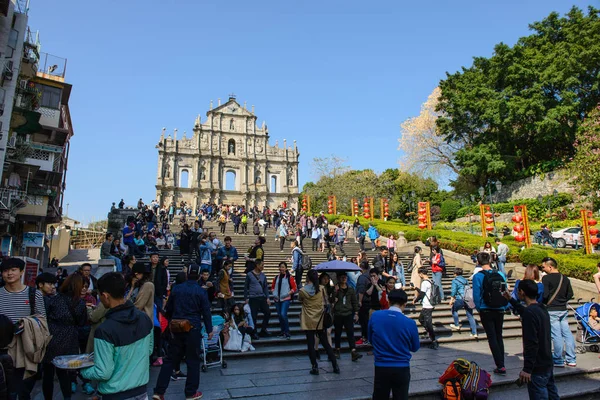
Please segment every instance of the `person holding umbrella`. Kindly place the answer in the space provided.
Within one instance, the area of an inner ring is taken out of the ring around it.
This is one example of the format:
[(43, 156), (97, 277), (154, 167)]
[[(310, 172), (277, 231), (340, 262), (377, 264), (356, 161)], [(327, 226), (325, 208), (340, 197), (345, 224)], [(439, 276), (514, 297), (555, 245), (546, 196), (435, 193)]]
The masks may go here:
[(337, 272), (337, 279), (338, 283), (335, 288), (334, 298), (335, 302), (333, 307), (335, 336), (335, 354), (338, 359), (341, 357), (340, 353), (342, 329), (345, 329), (352, 357), (352, 361), (357, 361), (363, 356), (357, 353), (356, 349), (354, 333), (354, 324), (358, 322), (358, 303), (356, 294), (353, 288), (347, 285), (348, 278), (345, 272)]

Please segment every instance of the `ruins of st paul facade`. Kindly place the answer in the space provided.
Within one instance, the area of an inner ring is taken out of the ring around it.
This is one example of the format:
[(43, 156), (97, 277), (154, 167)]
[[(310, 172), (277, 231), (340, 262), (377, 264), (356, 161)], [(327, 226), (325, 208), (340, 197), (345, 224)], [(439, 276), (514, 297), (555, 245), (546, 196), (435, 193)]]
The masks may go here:
[(298, 173), (299, 155), (295, 139), (292, 147), (288, 147), (285, 139), (282, 147), (269, 145), (269, 132), (265, 122), (258, 128), (256, 115), (237, 103), (235, 97), (231, 96), (227, 102), (212, 109), (212, 101), (205, 122), (198, 116), (195, 122), (192, 137), (186, 137), (185, 131), (181, 139), (177, 139), (177, 129), (172, 136), (165, 137), (165, 128), (158, 144), (157, 200), (162, 204), (185, 201), (195, 209), (199, 205), (208, 202), (243, 205), (247, 207), (258, 206), (276, 207), (284, 204), (297, 210), (298, 190)]

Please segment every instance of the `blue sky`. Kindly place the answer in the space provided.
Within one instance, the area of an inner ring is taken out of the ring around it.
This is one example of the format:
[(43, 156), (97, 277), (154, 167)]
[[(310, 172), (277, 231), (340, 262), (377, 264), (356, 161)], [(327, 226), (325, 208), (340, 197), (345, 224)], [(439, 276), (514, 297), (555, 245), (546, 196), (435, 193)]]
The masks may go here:
[(267, 121), (272, 141), (297, 140), (300, 153), (300, 185), (312, 180), (310, 162), (315, 157), (333, 154), (347, 157), (352, 168), (381, 170), (398, 166), (397, 140), (402, 120), (418, 114), (420, 106), (445, 74), (470, 65), (474, 56), (491, 56), (494, 44), (501, 42), (511, 44), (528, 33), (528, 24), (558, 10), (562, 15), (574, 5), (584, 8), (595, 2), (574, 0), (434, 1), (307, 1), (218, 1), (212, 0), (158, 1), (152, 0), (102, 1), (63, 0), (59, 1), (30, 0), (30, 28), (41, 31), (42, 51), (68, 58), (67, 81), (73, 85), (70, 105), (75, 135), (72, 140), (65, 205), (69, 202), (69, 216), (87, 222), (105, 218), (112, 201), (134, 204), (140, 196), (149, 201), (154, 197), (157, 166), (156, 146), (162, 127), (191, 133), (196, 114), (205, 115), (211, 99), (225, 101), (233, 91), (241, 104), (255, 105), (259, 122)]

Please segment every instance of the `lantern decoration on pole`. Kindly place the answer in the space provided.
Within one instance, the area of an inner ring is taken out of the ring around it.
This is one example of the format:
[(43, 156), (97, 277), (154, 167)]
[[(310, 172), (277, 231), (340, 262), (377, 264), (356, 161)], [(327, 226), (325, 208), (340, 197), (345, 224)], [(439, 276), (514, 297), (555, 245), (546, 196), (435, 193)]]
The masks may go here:
[(480, 204), (480, 211), (481, 225), (482, 237), (487, 237), (489, 232), (494, 231), (494, 216), (489, 205)]
[(307, 204), (307, 195), (305, 194), (304, 193), (301, 204), (302, 206), (301, 208), (302, 212), (306, 212), (308, 211)]
[(431, 216), (430, 207), (430, 202), (418, 202), (418, 223), (419, 221), (418, 227), (421, 229), (425, 229), (432, 230)]
[(513, 230), (518, 233), (514, 237), (516, 241), (520, 243), (524, 242), (526, 248), (530, 248), (532, 245), (528, 218), (527, 207), (526, 205), (514, 206), (514, 209), (515, 214), (512, 219), (515, 224)]
[(337, 209), (336, 196), (332, 195), (333, 196), (328, 196), (328, 214), (337, 214)]
[(358, 202), (356, 198), (353, 198), (351, 203), (352, 215), (353, 217), (357, 217), (359, 214), (359, 206)]
[(371, 210), (369, 207), (369, 198), (367, 197), (365, 197), (365, 201), (363, 204), (363, 217), (365, 217), (367, 219), (371, 219)]
[(380, 204), (381, 216), (380, 216), (383, 221), (386, 221), (389, 216), (389, 206), (388, 199), (384, 198), (380, 200)]
[(581, 210), (582, 224), (582, 233), (584, 238), (585, 250), (586, 254), (593, 254), (593, 247), (600, 243), (600, 238), (597, 237), (598, 229), (596, 228), (597, 222), (593, 217), (592, 211), (586, 210)]

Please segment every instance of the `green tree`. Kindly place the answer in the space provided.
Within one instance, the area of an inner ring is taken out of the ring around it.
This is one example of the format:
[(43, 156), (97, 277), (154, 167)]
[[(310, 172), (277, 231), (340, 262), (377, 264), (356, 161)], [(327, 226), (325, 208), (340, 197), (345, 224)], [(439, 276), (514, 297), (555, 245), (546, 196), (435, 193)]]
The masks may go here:
[(584, 194), (596, 196), (600, 190), (600, 105), (593, 109), (583, 123), (578, 131), (574, 146), (576, 150), (575, 155), (568, 166), (574, 184), (578, 186), (582, 194)]
[(555, 169), (573, 155), (573, 141), (584, 116), (600, 101), (600, 10), (590, 7), (587, 14), (575, 7), (563, 17), (554, 12), (543, 20), (530, 25), (533, 34), (522, 38), (512, 47), (502, 43), (495, 46), (493, 57), (488, 58), (480, 57), (474, 58), (473, 65), (447, 77), (440, 82), (441, 96), (436, 110), (442, 114), (436, 121), (441, 134), (448, 143), (458, 143), (463, 146), (456, 154), (456, 164), (460, 168), (459, 175), (453, 185), (457, 189), (472, 191), (493, 177), (505, 182)]

